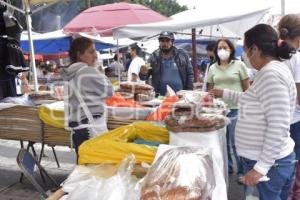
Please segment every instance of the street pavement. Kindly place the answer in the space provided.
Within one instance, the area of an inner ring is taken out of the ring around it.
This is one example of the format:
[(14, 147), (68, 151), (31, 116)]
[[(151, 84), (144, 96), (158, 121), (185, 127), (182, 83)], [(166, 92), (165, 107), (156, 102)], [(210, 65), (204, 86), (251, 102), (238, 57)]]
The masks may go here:
[[(40, 196), (33, 186), (24, 177), (22, 183), (19, 182), (20, 177), (21, 173), (16, 161), (17, 155), (20, 148), (20, 141), (2, 140), (0, 138), (0, 200), (39, 200)], [(44, 156), (42, 160), (41, 164), (52, 177), (60, 184), (65, 179), (75, 166), (76, 159), (75, 152), (70, 150), (70, 148), (57, 146), (55, 148), (58, 158), (60, 164), (60, 168), (57, 167), (51, 148), (46, 146)], [(228, 200), (243, 200), (242, 193), (243, 187), (237, 184), (237, 176), (234, 174), (229, 177), (230, 182), (229, 187)], [(35, 144), (34, 146), (37, 153), (39, 153), (41, 148), (41, 144)]]

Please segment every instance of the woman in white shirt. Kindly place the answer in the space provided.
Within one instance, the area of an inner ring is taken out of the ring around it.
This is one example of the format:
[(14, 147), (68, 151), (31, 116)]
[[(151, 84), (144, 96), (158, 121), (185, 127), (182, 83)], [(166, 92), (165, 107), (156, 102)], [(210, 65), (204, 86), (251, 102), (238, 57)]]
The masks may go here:
[[(247, 57), (253, 67), (258, 70), (257, 74), (252, 85), (244, 92), (240, 92), (227, 90), (213, 89), (212, 92), (217, 96), (221, 96), (225, 99), (239, 104), (239, 117), (237, 122), (235, 139), (237, 151), (240, 156), (245, 175), (240, 179), (245, 185), (256, 186), (259, 192), (259, 200), (286, 200), (288, 195), (288, 191), (290, 187), (295, 166), (295, 155), (293, 151), (294, 143), (290, 136), (289, 128), (295, 106), (296, 96), (296, 88), (290, 71), (286, 65), (279, 60), (284, 59), (289, 59), (293, 50), (288, 44), (279, 40), (277, 33), (271, 26), (264, 24), (259, 24), (247, 31), (244, 38), (244, 49)], [(266, 181), (266, 176), (270, 179)]]
[[(300, 98), (300, 51), (293, 55), (291, 59), (284, 61), (289, 67), (291, 71), (296, 85), (297, 91), (297, 101), (295, 110), (290, 128), (291, 136), (295, 143), (294, 151), (296, 155), (296, 159), (299, 160), (300, 154), (300, 104), (299, 106)], [(278, 29), (281, 39), (285, 41), (297, 50), (299, 50), (300, 46), (300, 16), (295, 14), (290, 14), (281, 18), (281, 19), (278, 25)], [(290, 198), (293, 200), (300, 199), (300, 162), (298, 162), (297, 169), (296, 180), (291, 191)]]

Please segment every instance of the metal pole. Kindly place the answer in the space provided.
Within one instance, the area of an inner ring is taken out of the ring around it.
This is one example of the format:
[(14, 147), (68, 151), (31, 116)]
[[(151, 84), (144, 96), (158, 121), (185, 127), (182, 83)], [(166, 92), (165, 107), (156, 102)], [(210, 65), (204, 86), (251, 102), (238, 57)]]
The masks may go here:
[(194, 74), (194, 82), (197, 82), (198, 80), (198, 72), (197, 61), (196, 42), (196, 30), (194, 27), (192, 30), (192, 62)]
[(285, 0), (281, 0), (281, 14), (282, 16), (285, 15)]
[(32, 35), (31, 13), (29, 4), (28, 0), (23, 0), (23, 3), (25, 7), (25, 14), (27, 26), (28, 36), (29, 47), (30, 53), (30, 66), (33, 71), (34, 89), (35, 92), (38, 92), (38, 87), (37, 74), (36, 69), (35, 56), (33, 44)]
[[(120, 63), (119, 52), (119, 39), (117, 39), (117, 62)], [(118, 79), (119, 85), (120, 87), (121, 79), (121, 70), (119, 66), (118, 69)]]

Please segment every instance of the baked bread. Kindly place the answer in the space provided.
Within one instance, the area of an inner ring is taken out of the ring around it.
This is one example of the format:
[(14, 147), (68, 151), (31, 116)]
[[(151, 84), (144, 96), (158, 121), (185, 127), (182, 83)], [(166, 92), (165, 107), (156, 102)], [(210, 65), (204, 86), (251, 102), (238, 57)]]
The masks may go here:
[(34, 101), (39, 100), (59, 100), (56, 97), (54, 92), (52, 91), (41, 91), (37, 92), (33, 92), (28, 95), (29, 98)]
[(124, 82), (120, 84), (120, 88), (122, 89), (131, 90), (153, 90), (153, 87), (150, 85), (142, 83), (136, 82)]
[(224, 127), (225, 125), (225, 117), (221, 115), (205, 114), (198, 116), (194, 115), (188, 116), (169, 116), (165, 119), (165, 123), (168, 130), (175, 132), (203, 132), (217, 130)]
[(149, 95), (143, 94), (136, 94), (135, 100), (138, 101), (152, 101), (150, 100), (154, 99), (154, 94)]
[(141, 200), (210, 200), (213, 191), (215, 187), (215, 179), (211, 155), (207, 149), (203, 149), (200, 147), (177, 147), (169, 150), (162, 154), (152, 166), (149, 170), (142, 184), (141, 195)]

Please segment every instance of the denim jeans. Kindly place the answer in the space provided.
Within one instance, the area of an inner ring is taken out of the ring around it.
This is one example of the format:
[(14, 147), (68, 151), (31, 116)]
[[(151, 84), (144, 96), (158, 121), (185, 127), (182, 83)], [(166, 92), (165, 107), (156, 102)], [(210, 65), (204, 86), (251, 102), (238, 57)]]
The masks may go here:
[(300, 198), (300, 163), (299, 160), (296, 168), (296, 172), (295, 179), (289, 193), (289, 197), (288, 200), (299, 200)]
[(294, 151), (296, 155), (296, 160), (297, 158), (298, 162), (296, 170), (296, 175), (295, 175), (293, 184), (289, 194), (289, 200), (296, 200), (300, 199), (300, 164), (299, 160), (300, 152), (300, 121), (298, 121), (290, 126), (290, 128), (291, 138), (294, 140), (295, 144)]
[(292, 138), (294, 140), (295, 144), (294, 151), (296, 155), (296, 159), (298, 160), (300, 155), (300, 121), (299, 121), (295, 123), (290, 126), (291, 139)]
[(241, 165), (239, 156), (237, 154), (235, 144), (235, 126), (236, 126), (238, 110), (236, 109), (231, 109), (227, 116), (229, 118), (230, 118), (231, 123), (227, 126), (226, 135), (227, 146), (228, 162), (228, 169), (229, 173), (232, 173), (233, 171), (233, 160), (231, 154), (231, 149), (232, 149), (234, 157), (235, 157), (237, 165), (237, 173), (238, 175), (242, 175), (243, 173), (242, 165)]
[[(259, 193), (259, 199), (262, 200), (287, 200), (288, 196), (288, 192), (291, 186), (292, 181), (294, 173), (295, 165), (295, 154), (294, 152), (289, 155), (281, 159), (276, 160), (275, 163), (268, 172), (266, 176), (270, 178), (270, 180), (265, 182), (259, 182), (256, 186), (257, 189)], [(252, 170), (257, 161), (241, 157), (241, 162), (243, 166), (244, 171), (245, 175), (248, 171)]]

